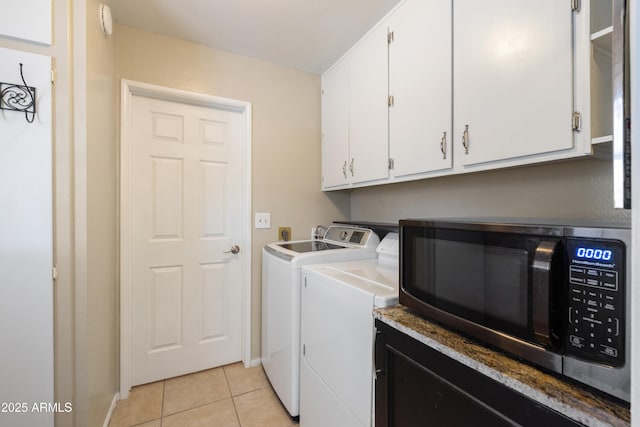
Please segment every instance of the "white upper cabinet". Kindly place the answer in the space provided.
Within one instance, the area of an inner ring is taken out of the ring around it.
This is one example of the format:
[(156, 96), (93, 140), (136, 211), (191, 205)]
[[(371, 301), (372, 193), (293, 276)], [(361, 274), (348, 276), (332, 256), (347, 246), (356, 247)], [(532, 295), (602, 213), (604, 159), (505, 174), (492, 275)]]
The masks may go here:
[[(606, 18), (610, 0), (575, 1), (569, 0), (404, 0), (323, 76), (323, 189), (328, 190), (389, 183), (564, 159), (592, 154), (592, 143), (610, 140), (610, 60), (609, 27), (590, 35), (602, 15)], [(594, 1), (599, 6), (589, 15)]]
[(353, 183), (359, 183), (385, 179), (389, 177), (388, 118), (388, 62), (387, 29), (386, 25), (382, 24), (374, 28), (355, 48), (350, 54), (349, 93), (350, 151), (349, 168), (349, 174)]
[(537, 159), (521, 159), (525, 156), (535, 156), (574, 148), (572, 121), (574, 111), (573, 100), (573, 14), (570, 0), (495, 0), (480, 2), (476, 0), (454, 0), (454, 125), (455, 163), (464, 167), (517, 158), (520, 165)]
[(22, 0), (18, 1), (6, 1), (2, 2), (2, 9), (0, 12), (0, 36), (5, 36), (46, 45), (52, 45), (52, 10), (53, 4), (52, 0)]
[(452, 164), (451, 128), (452, 124), (452, 51), (451, 42), (452, 20), (452, 0), (409, 0), (394, 12), (388, 21), (391, 38), (389, 45), (389, 92), (393, 99), (393, 104), (389, 109), (390, 155), (393, 160), (393, 172), (394, 178), (451, 168)]
[(322, 76), (322, 164), (323, 188), (327, 189), (346, 185), (349, 183), (348, 176), (349, 146), (349, 77), (348, 58), (344, 58)]
[(388, 121), (388, 67), (387, 26), (380, 24), (371, 31), (347, 54), (322, 76), (322, 186), (324, 190), (337, 189), (387, 180), (389, 176)]

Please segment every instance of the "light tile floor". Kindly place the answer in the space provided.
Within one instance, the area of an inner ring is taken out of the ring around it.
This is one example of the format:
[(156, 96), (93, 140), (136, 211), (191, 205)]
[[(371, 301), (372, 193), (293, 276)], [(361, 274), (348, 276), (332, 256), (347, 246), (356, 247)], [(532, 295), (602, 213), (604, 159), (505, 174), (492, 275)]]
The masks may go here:
[(129, 398), (118, 402), (110, 423), (110, 427), (201, 427), (286, 427), (297, 425), (290, 417), (274, 393), (261, 367), (246, 368), (240, 363), (230, 365), (132, 388)]

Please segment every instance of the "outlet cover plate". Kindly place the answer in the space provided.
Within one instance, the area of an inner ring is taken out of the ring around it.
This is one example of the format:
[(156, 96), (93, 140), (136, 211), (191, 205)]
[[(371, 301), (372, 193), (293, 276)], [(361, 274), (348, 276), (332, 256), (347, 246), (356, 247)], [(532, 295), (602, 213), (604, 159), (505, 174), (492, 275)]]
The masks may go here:
[(291, 239), (291, 227), (278, 227), (278, 240), (281, 241), (290, 241)]
[(269, 213), (255, 213), (255, 228), (258, 229), (267, 229), (271, 228), (270, 221), (271, 223), (271, 214)]

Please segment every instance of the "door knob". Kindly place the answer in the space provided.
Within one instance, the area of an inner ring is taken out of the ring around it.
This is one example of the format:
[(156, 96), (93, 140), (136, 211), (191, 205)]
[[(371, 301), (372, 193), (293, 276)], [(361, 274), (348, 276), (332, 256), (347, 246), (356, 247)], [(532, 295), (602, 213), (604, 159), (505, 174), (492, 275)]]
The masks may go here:
[(225, 251), (222, 253), (229, 253), (236, 254), (240, 252), (240, 247), (237, 245), (233, 245), (230, 249), (229, 251)]

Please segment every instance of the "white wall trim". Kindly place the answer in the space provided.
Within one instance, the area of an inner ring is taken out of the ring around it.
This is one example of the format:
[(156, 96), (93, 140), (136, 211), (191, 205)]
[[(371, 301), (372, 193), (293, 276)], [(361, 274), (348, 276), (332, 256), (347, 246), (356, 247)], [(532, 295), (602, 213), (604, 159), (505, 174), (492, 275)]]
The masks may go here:
[(132, 96), (135, 95), (214, 108), (231, 109), (243, 113), (243, 215), (243, 225), (242, 250), (244, 267), (242, 280), (243, 298), (243, 343), (242, 360), (246, 368), (252, 366), (251, 353), (251, 245), (252, 238), (251, 203), (251, 174), (252, 130), (251, 102), (242, 101), (181, 90), (123, 79), (121, 85), (121, 124), (120, 147), (120, 398), (127, 399), (131, 385), (131, 267), (130, 263), (131, 247), (131, 224), (130, 217), (131, 204), (128, 197), (131, 186), (131, 133)]
[(120, 394), (116, 392), (112, 400), (104, 422), (102, 427), (109, 427), (110, 422), (118, 402), (120, 400), (119, 395)]
[[(73, 273), (74, 335), (73, 351), (74, 375), (74, 396), (73, 421), (76, 426), (87, 425), (89, 418), (89, 391), (88, 328), (88, 219), (87, 206), (88, 202), (87, 185), (87, 26), (87, 2), (73, 2), (73, 15), (69, 23), (73, 25), (73, 36), (72, 50), (69, 54), (72, 59), (72, 68), (69, 74), (71, 81), (69, 90), (72, 95), (73, 122), (72, 127), (72, 151), (73, 171), (72, 184), (73, 188), (72, 201), (73, 216), (71, 220), (72, 226)], [(55, 108), (62, 108), (59, 104)]]

